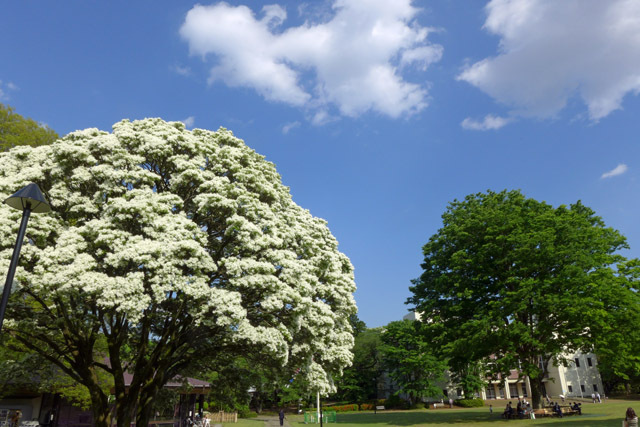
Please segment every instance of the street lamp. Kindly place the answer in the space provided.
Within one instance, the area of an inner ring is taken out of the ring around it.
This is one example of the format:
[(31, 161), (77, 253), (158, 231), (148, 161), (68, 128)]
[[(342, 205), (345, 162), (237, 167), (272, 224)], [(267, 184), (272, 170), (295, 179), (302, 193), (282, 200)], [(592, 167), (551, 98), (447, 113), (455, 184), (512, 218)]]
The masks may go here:
[(1, 331), (6, 308), (18, 261), (21, 248), (27, 225), (31, 212), (38, 213), (45, 213), (51, 211), (51, 207), (43, 195), (37, 184), (31, 183), (14, 194), (5, 200), (4, 203), (16, 209), (23, 211), (22, 219), (20, 225), (16, 242), (10, 264), (0, 304), (0, 331)]

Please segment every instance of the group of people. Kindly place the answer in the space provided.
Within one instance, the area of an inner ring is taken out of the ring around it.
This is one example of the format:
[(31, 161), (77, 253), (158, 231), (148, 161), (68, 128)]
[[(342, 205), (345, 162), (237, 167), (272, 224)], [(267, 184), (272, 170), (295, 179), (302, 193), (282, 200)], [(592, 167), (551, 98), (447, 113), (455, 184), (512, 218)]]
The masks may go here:
[(519, 398), (515, 411), (510, 401), (506, 406), (505, 410), (502, 415), (502, 417), (507, 419), (512, 418), (516, 416), (521, 419), (527, 417), (534, 419), (536, 418), (532, 410), (531, 404), (527, 401)]
[[(554, 414), (561, 418), (563, 417), (562, 406), (560, 406), (559, 402), (551, 402), (551, 408)], [(569, 408), (574, 411), (575, 411), (579, 414), (577, 415), (582, 415), (581, 403), (575, 402), (573, 402), (569, 404)], [(564, 403), (564, 398), (563, 401)]]

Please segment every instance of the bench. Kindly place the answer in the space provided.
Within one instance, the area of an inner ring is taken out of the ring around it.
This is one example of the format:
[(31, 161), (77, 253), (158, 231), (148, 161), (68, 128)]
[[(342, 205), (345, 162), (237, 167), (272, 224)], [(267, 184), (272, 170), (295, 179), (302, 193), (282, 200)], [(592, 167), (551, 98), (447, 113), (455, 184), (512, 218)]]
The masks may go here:
[[(538, 409), (534, 410), (534, 413), (536, 417), (550, 417), (559, 416), (552, 409), (548, 408), (546, 409)], [(571, 408), (567, 406), (568, 407), (561, 407), (562, 413), (563, 416), (567, 416), (579, 414), (579, 411), (571, 409)]]
[(383, 405), (378, 405), (380, 406), (376, 406), (376, 410), (385, 410), (385, 406)]

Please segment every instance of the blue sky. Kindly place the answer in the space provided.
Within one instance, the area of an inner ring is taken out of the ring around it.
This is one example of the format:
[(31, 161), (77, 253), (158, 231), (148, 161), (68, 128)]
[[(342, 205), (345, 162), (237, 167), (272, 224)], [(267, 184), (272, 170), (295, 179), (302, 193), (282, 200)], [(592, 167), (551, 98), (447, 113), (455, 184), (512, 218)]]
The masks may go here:
[(359, 316), (372, 328), (403, 317), (410, 280), (420, 275), (421, 247), (438, 229), (448, 201), (485, 190), (520, 189), (528, 196), (559, 206), (581, 200), (627, 237), (631, 247), (626, 256), (640, 256), (638, 157), (640, 66), (640, 3), (632, 1), (568, 0), (498, 0), (490, 1), (362, 0), (202, 3), (145, 0), (101, 2), (84, 0), (59, 2), (10, 2), (3, 5), (0, 26), (0, 101), (62, 133), (94, 126), (106, 130), (123, 118), (159, 117), (185, 121), (189, 127), (214, 129), (226, 127), (275, 164), (295, 201), (326, 221), (355, 267)]

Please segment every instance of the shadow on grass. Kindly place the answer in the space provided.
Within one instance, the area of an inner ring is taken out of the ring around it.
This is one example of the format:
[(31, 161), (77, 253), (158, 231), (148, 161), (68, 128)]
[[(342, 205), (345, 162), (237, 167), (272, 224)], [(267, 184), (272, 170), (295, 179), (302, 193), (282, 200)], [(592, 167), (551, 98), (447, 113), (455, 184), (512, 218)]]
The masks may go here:
[(514, 424), (519, 425), (543, 424), (547, 426), (558, 426), (563, 425), (591, 427), (620, 426), (621, 420), (612, 419), (592, 419), (607, 416), (607, 414), (588, 414), (580, 416), (573, 416), (560, 419), (554, 418), (545, 418), (534, 420), (506, 420), (501, 418), (500, 414), (490, 414), (479, 412), (471, 412), (455, 411), (431, 411), (409, 412), (389, 412), (374, 414), (353, 413), (339, 414), (337, 420), (337, 424), (373, 424), (395, 426), (429, 425), (448, 424), (468, 425), (480, 423), (502, 425)]

